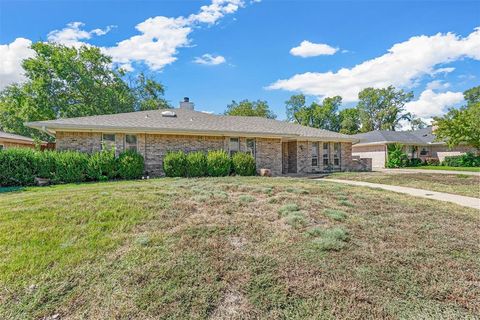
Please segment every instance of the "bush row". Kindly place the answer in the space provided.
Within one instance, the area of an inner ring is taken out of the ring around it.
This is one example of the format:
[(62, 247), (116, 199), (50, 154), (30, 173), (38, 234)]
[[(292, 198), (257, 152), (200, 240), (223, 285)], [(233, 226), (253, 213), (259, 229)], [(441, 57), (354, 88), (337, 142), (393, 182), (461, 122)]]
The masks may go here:
[(198, 151), (186, 154), (182, 151), (169, 152), (163, 159), (163, 168), (167, 177), (197, 177), (210, 176), (215, 177), (222, 176), (226, 176), (232, 173), (239, 175), (246, 176), (255, 175), (256, 169), (255, 164), (255, 160), (251, 154), (239, 152), (234, 154), (231, 159), (226, 152), (222, 150), (217, 150), (206, 153)]
[(125, 179), (133, 179), (141, 177), (144, 171), (144, 158), (139, 154), (134, 152), (128, 151), (122, 153), (116, 158), (114, 150), (105, 150), (91, 155), (75, 151), (38, 151), (31, 149), (19, 148), (17, 149), (13, 148), (4, 150), (0, 152), (0, 186), (26, 186), (35, 184), (35, 178), (41, 178), (50, 179), (51, 183), (68, 183), (88, 181), (101, 181), (118, 178)]
[(442, 163), (442, 165), (446, 166), (459, 167), (480, 167), (480, 155), (476, 155), (472, 153), (467, 153), (462, 155), (456, 156), (449, 156), (445, 157), (445, 159)]

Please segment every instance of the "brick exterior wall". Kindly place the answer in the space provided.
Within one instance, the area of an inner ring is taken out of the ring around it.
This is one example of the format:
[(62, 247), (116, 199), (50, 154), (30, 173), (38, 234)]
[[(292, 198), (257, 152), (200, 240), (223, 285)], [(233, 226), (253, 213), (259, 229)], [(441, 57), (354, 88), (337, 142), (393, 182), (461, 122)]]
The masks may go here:
[[(229, 137), (215, 136), (164, 135), (160, 134), (145, 134), (136, 134), (137, 138), (137, 150), (145, 159), (146, 171), (153, 176), (159, 176), (163, 175), (163, 158), (168, 151), (176, 151), (181, 150), (185, 152), (198, 151), (220, 150), (221, 149), (228, 151), (229, 141)], [(56, 137), (57, 142), (56, 145), (56, 150), (75, 150), (89, 153), (101, 151), (102, 134), (97, 132), (57, 132)], [(258, 169), (265, 168), (272, 170), (272, 175), (281, 175), (282, 171), (282, 144), (280, 139), (276, 139), (256, 138), (256, 164)], [(115, 133), (115, 140), (116, 154), (118, 154), (125, 150), (125, 133)], [(246, 152), (246, 137), (240, 137), (240, 151)]]

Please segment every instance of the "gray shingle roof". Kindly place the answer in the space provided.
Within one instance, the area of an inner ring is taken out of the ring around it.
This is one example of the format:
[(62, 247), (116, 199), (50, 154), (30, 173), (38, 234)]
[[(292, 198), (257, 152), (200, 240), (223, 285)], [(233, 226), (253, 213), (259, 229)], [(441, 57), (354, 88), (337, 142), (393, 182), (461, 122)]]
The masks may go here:
[(24, 142), (29, 142), (33, 143), (35, 141), (31, 138), (15, 134), (0, 131), (0, 139), (17, 140)]
[(356, 142), (358, 140), (351, 136), (334, 132), (299, 125), (277, 120), (258, 117), (233, 116), (217, 115), (184, 109), (170, 109), (175, 112), (176, 117), (165, 117), (161, 115), (164, 110), (156, 110), (95, 116), (52, 120), (26, 123), (26, 125), (33, 128), (50, 130), (52, 132), (69, 129), (86, 130), (131, 131), (143, 132), (199, 134), (203, 133), (214, 134), (232, 134), (241, 133), (261, 136), (300, 137), (311, 139), (325, 139)]
[(435, 142), (435, 136), (432, 132), (432, 127), (426, 127), (428, 128), (412, 131), (370, 131), (370, 132), (353, 135), (353, 137), (359, 139), (358, 145), (362, 144), (385, 143), (400, 143), (404, 144), (425, 145), (435, 143), (442, 143), (440, 142)]

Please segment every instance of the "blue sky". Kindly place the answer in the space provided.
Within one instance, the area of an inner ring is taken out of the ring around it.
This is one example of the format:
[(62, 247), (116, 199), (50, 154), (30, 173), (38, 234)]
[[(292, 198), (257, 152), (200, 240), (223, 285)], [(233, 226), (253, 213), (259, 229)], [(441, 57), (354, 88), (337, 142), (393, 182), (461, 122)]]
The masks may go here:
[[(21, 57), (28, 56), (28, 42), (55, 40), (72, 45), (86, 43), (104, 48), (118, 63), (133, 72), (144, 71), (166, 85), (166, 98), (176, 106), (183, 96), (189, 96), (199, 110), (221, 113), (231, 100), (252, 99), (266, 100), (281, 120), (285, 117), (284, 102), (291, 95), (300, 92), (306, 93), (310, 100), (320, 99), (324, 96), (338, 94), (344, 97), (346, 107), (355, 105), (356, 94), (360, 87), (369, 86), (381, 87), (390, 84), (415, 92), (415, 101), (408, 106), (409, 110), (426, 119), (444, 113), (447, 107), (461, 104), (461, 91), (480, 84), (480, 32), (475, 29), (480, 26), (480, 2), (444, 1), (277, 1), (223, 0), (199, 1), (0, 1), (0, 59), (0, 85), (22, 80), (21, 71), (15, 65)], [(387, 53), (394, 45), (396, 49)]]

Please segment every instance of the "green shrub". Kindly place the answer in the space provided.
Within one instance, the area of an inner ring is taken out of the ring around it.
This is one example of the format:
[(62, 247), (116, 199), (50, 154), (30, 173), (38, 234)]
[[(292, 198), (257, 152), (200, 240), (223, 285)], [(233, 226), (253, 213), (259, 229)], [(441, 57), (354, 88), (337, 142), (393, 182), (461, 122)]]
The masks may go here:
[(54, 151), (45, 151), (43, 152), (35, 152), (36, 162), (36, 176), (40, 178), (51, 179), (55, 179), (56, 166), (57, 156), (58, 153)]
[(104, 150), (95, 153), (90, 156), (88, 161), (87, 174), (88, 179), (96, 181), (100, 181), (105, 180), (112, 179), (116, 177), (116, 164), (115, 151), (113, 148), (109, 150)]
[(408, 165), (408, 166), (413, 167), (417, 167), (423, 165), (423, 163), (421, 159), (417, 158), (413, 158), (409, 160)]
[(186, 176), (186, 170), (187, 162), (185, 153), (182, 151), (178, 151), (176, 152), (168, 152), (165, 156), (163, 160), (163, 168), (166, 176), (171, 177), (182, 177)]
[(144, 172), (144, 159), (142, 155), (134, 151), (126, 151), (121, 153), (116, 161), (117, 165), (117, 172), (119, 177), (123, 179), (136, 179), (141, 178)]
[(442, 165), (446, 166), (459, 167), (480, 167), (480, 156), (476, 156), (475, 154), (471, 153), (467, 153), (457, 156), (451, 156), (445, 157), (444, 161), (443, 161)]
[(334, 250), (334, 251), (342, 249), (345, 245), (349, 238), (348, 232), (341, 228), (335, 228), (327, 229), (319, 231), (319, 237), (313, 240), (313, 245), (318, 249), (323, 251), (327, 251)]
[(89, 155), (84, 153), (73, 151), (65, 151), (61, 152), (56, 152), (56, 169), (55, 173), (54, 182), (61, 183), (65, 183), (82, 182), (86, 180), (87, 176), (87, 170), (89, 162)]
[(33, 185), (36, 172), (36, 151), (24, 148), (13, 148), (9, 149), (3, 150), (0, 153), (0, 186), (24, 186)]
[(302, 212), (298, 211), (294, 212), (290, 212), (285, 218), (286, 223), (290, 225), (295, 228), (298, 228), (306, 226), (308, 223), (308, 221), (306, 217)]
[(241, 176), (251, 176), (255, 175), (256, 171), (256, 166), (254, 157), (249, 153), (239, 152), (238, 152), (233, 155), (232, 160), (232, 164), (234, 173)]
[(289, 203), (284, 205), (278, 209), (278, 214), (279, 212), (280, 216), (285, 216), (292, 212), (296, 212), (300, 210), (299, 206), (298, 205), (293, 203)]
[(386, 165), (387, 168), (397, 168), (406, 167), (408, 163), (408, 158), (407, 154), (403, 151), (403, 145), (399, 144), (389, 144), (387, 148), (388, 152), (388, 157)]
[(205, 153), (199, 151), (197, 152), (193, 152), (189, 153), (186, 157), (186, 164), (187, 164), (186, 168), (187, 176), (192, 177), (199, 177), (206, 176), (207, 172), (207, 158)]
[(225, 151), (221, 150), (215, 151), (209, 151), (207, 155), (207, 172), (209, 176), (215, 177), (222, 176), (226, 176), (230, 174), (231, 168), (231, 161), (228, 155)]

